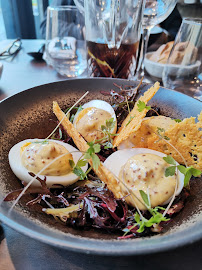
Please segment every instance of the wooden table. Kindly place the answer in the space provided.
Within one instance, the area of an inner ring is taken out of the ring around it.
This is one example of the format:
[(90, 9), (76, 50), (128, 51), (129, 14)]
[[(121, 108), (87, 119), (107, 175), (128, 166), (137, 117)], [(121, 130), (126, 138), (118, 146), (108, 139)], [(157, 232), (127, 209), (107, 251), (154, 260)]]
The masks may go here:
[[(147, 269), (170, 270), (188, 270), (193, 269), (198, 270), (202, 270), (202, 241), (174, 250), (157, 254), (140, 256), (120, 257), (107, 257), (79, 254), (68, 251), (47, 245), (17, 232), (2, 224), (0, 227), (0, 270), (10, 270), (15, 269), (26, 270), (53, 269), (86, 270), (92, 270), (96, 269), (100, 270), (121, 269), (139, 269), (143, 270)], [(47, 66), (45, 62), (35, 62), (26, 52), (38, 50), (41, 45), (44, 41), (38, 40), (23, 40), (23, 48), (13, 60), (13, 62), (3, 61), (4, 67), (2, 77), (0, 80), (0, 99), (2, 99), (26, 89), (42, 84), (66, 79), (57, 74), (51, 67)], [(0, 52), (4, 46), (6, 42), (0, 42)]]

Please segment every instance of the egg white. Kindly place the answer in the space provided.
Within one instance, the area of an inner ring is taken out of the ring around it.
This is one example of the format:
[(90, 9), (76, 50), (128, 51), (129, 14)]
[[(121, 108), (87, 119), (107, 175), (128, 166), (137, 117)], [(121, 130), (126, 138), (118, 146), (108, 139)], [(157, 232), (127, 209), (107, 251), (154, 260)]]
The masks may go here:
[[(130, 149), (127, 149), (119, 150), (110, 155), (105, 161), (104, 164), (118, 179), (120, 171), (122, 167), (123, 166), (124, 166), (129, 159), (134, 156), (140, 154), (153, 154), (157, 155), (161, 157), (165, 157), (167, 156), (163, 153), (153, 150), (145, 148), (134, 148)], [(183, 188), (184, 184), (184, 175), (180, 172), (178, 170), (178, 184), (176, 194), (176, 196), (180, 194)], [(163, 203), (163, 205), (168, 204), (172, 198), (172, 195), (170, 198)], [(179, 165), (177, 162), (175, 163), (178, 165)]]
[[(116, 118), (115, 112), (111, 105), (105, 101), (101, 100), (92, 100), (87, 103), (86, 103), (83, 105), (82, 106), (83, 109), (90, 108), (88, 107), (93, 107), (104, 110), (110, 113), (111, 117), (115, 120), (113, 121), (117, 121)], [(75, 127), (77, 120), (78, 116), (80, 112), (77, 112), (75, 115), (73, 123)]]
[[(13, 172), (20, 180), (29, 183), (32, 179), (33, 181), (33, 177), (28, 174), (29, 171), (23, 166), (21, 159), (21, 148), (25, 143), (32, 142), (36, 142), (44, 141), (44, 139), (28, 139), (18, 143), (11, 148), (9, 152), (9, 163), (11, 168)], [(48, 187), (54, 186), (55, 187), (60, 187), (59, 185), (67, 186), (72, 184), (76, 182), (79, 178), (79, 177), (72, 172), (70, 173), (65, 175), (59, 176), (46, 176), (46, 183)], [(51, 139), (47, 141), (51, 141), (59, 144), (63, 146), (72, 154), (75, 165), (82, 155), (82, 154), (79, 150), (72, 146), (66, 143), (57, 140), (51, 140)], [(41, 186), (41, 185), (38, 180), (34, 180), (32, 184), (32, 186)], [(85, 172), (87, 170), (88, 166), (87, 164), (81, 169)], [(39, 175), (40, 179), (44, 179), (44, 175)]]

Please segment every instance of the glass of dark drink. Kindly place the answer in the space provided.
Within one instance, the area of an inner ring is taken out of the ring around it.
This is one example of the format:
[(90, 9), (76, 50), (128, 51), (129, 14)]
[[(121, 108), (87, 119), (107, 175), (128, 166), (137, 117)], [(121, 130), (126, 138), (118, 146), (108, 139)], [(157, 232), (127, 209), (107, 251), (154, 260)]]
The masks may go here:
[(136, 72), (137, 66), (137, 59), (140, 34), (140, 30), (144, 4), (145, 0), (85, 0), (85, 5), (82, 5), (84, 1), (80, 0), (74, 0), (78, 8), (85, 13), (85, 19), (87, 50), (88, 71), (88, 75), (92, 77), (101, 77), (124, 78), (124, 79), (133, 78)]

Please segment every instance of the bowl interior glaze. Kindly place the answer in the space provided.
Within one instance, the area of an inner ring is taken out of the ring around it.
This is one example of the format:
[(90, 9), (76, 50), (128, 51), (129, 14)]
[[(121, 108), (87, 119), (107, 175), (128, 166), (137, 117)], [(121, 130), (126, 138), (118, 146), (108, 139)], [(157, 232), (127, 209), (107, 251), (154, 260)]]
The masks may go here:
[[(8, 153), (10, 148), (19, 141), (29, 138), (44, 138), (52, 131), (56, 124), (56, 119), (52, 111), (52, 102), (57, 101), (63, 110), (69, 107), (83, 94), (88, 90), (90, 94), (81, 102), (83, 103), (93, 99), (100, 99), (109, 101), (109, 97), (101, 94), (101, 90), (117, 89), (114, 83), (122, 86), (127, 85), (136, 86), (138, 82), (115, 79), (108, 79), (99, 78), (95, 79), (81, 79), (58, 82), (40, 86), (22, 92), (7, 99), (0, 103), (0, 122), (1, 152), (0, 175), (0, 220), (9, 226), (31, 237), (50, 244), (75, 251), (87, 253), (113, 255), (130, 255), (150, 253), (174, 248), (194, 241), (202, 237), (202, 178), (195, 179), (191, 184), (191, 195), (188, 199), (184, 209), (180, 212), (166, 228), (163, 234), (150, 237), (120, 241), (116, 239), (117, 235), (109, 234), (103, 231), (93, 230), (77, 230), (67, 227), (41, 212), (37, 211), (37, 206), (30, 208), (27, 207), (23, 198), (11, 213), (7, 213), (11, 204), (7, 202), (2, 202), (7, 193), (16, 189), (21, 188), (21, 184), (13, 174), (9, 166), (8, 159)], [(161, 88), (149, 104), (160, 108), (163, 115), (181, 119), (199, 114), (202, 109), (202, 103), (183, 94), (163, 88)], [(151, 86), (142, 84), (140, 91), (142, 93)]]

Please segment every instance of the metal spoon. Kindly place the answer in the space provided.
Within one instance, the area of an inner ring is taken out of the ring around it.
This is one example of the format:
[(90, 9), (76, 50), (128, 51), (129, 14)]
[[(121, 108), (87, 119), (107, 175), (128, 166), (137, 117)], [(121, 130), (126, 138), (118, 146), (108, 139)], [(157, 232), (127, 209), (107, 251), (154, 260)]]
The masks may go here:
[(38, 52), (28, 52), (27, 54), (32, 57), (36, 60), (42, 60), (43, 55), (45, 48), (45, 44), (43, 44), (39, 50)]

